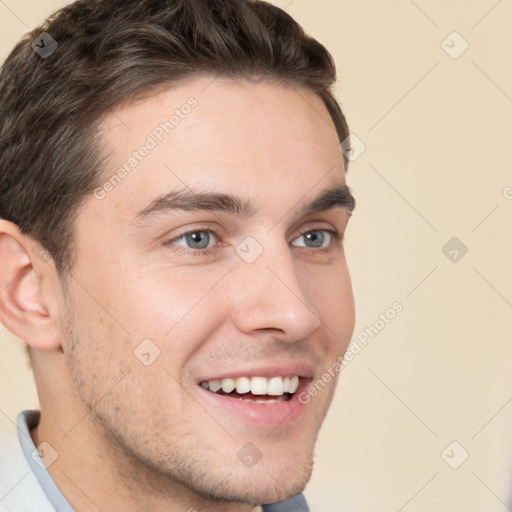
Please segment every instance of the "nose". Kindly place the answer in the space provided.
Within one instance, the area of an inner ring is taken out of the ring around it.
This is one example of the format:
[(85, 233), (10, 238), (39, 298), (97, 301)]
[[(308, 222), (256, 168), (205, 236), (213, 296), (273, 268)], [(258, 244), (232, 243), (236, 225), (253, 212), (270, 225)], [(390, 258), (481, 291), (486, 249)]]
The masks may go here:
[(252, 334), (258, 330), (272, 331), (275, 338), (284, 341), (292, 342), (305, 338), (317, 328), (321, 322), (320, 316), (303, 292), (292, 253), (286, 244), (281, 244), (273, 249), (267, 248), (272, 244), (268, 243), (263, 252), (254, 262), (238, 261), (233, 278), (237, 280), (237, 293), (236, 300), (237, 304), (233, 309), (231, 315), (234, 322), (239, 330), (247, 334)]

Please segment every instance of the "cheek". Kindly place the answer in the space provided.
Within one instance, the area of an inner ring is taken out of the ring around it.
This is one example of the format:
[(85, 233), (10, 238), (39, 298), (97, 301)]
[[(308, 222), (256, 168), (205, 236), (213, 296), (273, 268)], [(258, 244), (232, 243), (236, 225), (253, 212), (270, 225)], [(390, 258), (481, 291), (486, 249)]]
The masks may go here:
[[(225, 272), (218, 269), (207, 270), (196, 267), (185, 269), (163, 269), (154, 273), (148, 272), (130, 279), (123, 278), (118, 281), (116, 295), (120, 296), (119, 307), (119, 317), (130, 333), (132, 351), (142, 340), (151, 339), (160, 350), (160, 363), (177, 375), (193, 353), (197, 350), (228, 317), (229, 303), (225, 295), (226, 291), (220, 282)], [(118, 328), (118, 333), (123, 334)]]
[(208, 300), (209, 291), (222, 279), (224, 272), (218, 269), (211, 270), (201, 269), (197, 266), (188, 268), (179, 268), (175, 267), (154, 269), (147, 267), (141, 270), (138, 265), (131, 272), (126, 269), (113, 277), (108, 285), (104, 283), (100, 287), (105, 290), (105, 301), (110, 304), (115, 304), (114, 308), (117, 320), (135, 337), (143, 339), (147, 337), (165, 338), (181, 328), (182, 323), (190, 324), (192, 318), (197, 316), (196, 310), (203, 302), (207, 302), (210, 308), (215, 309), (219, 304)]
[(310, 303), (316, 310), (321, 318), (327, 333), (331, 336), (335, 336), (337, 341), (335, 349), (338, 353), (349, 344), (355, 325), (355, 316), (354, 299), (351, 281), (347, 265), (344, 259), (335, 265), (319, 266), (315, 268), (310, 267), (303, 276), (303, 285)]
[(121, 335), (113, 324), (112, 319), (106, 311), (81, 288), (74, 290), (72, 307), (68, 302), (68, 309), (64, 333), (65, 339), (64, 351), (66, 362), (75, 391), (88, 410), (92, 409), (106, 393), (113, 389), (117, 383), (130, 369), (127, 360), (129, 337), (124, 331)]

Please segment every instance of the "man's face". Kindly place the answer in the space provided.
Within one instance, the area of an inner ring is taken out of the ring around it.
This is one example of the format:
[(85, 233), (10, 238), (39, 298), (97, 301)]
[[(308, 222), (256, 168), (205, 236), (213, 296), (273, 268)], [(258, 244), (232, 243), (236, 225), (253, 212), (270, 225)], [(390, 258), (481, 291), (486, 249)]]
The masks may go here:
[[(304, 406), (297, 395), (316, 382), (347, 349), (354, 323), (353, 297), (342, 241), (350, 214), (342, 205), (308, 214), (303, 210), (328, 188), (345, 185), (343, 163), (334, 127), (320, 98), (310, 92), (262, 82), (228, 81), (209, 77), (193, 80), (117, 110), (102, 122), (102, 132), (111, 154), (104, 182), (134, 157), (116, 179), (87, 199), (76, 222), (77, 258), (69, 284), (68, 329), (62, 345), (81, 406), (92, 412), (85, 420), (93, 436), (110, 438), (106, 449), (124, 474), (146, 473), (175, 480), (201, 495), (255, 503), (280, 501), (303, 489), (311, 475), (314, 442), (332, 399), (337, 378), (332, 380)], [(153, 202), (177, 191), (232, 195), (252, 204), (252, 216), (218, 209), (171, 208), (170, 199)], [(299, 375), (299, 389), (289, 401), (279, 394), (281, 379), (273, 379), (271, 386), (277, 395), (261, 395), (255, 379), (251, 395), (242, 391), (252, 377), (284, 377), (292, 380)], [(205, 388), (205, 382), (232, 378), (243, 393), (225, 396)], [(175, 109), (179, 111), (166, 130), (159, 124), (169, 121)], [(340, 233), (339, 241), (329, 231)]]

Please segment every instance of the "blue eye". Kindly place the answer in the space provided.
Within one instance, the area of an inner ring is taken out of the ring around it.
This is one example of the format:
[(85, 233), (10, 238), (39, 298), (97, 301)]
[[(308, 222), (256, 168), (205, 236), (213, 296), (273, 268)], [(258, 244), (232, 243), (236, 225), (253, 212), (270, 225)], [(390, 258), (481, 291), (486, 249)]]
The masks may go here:
[(175, 241), (183, 239), (188, 243), (191, 244), (190, 248), (195, 249), (206, 249), (209, 244), (211, 231), (207, 230), (202, 231), (198, 230), (199, 231), (192, 231), (182, 234), (181, 236), (174, 240)]
[[(323, 229), (324, 230), (315, 230), (309, 231), (302, 233), (298, 239), (305, 237), (305, 240), (312, 243), (312, 245), (306, 245), (303, 247), (318, 248), (326, 248), (331, 245), (333, 238), (337, 239), (335, 231)], [(326, 239), (326, 237), (329, 242), (326, 247), (323, 246)], [(325, 233), (328, 233), (328, 237), (325, 236)]]
[(211, 252), (208, 247), (212, 233), (216, 238), (217, 236), (213, 230), (207, 229), (195, 229), (182, 234), (168, 242), (168, 245), (176, 245), (175, 243), (182, 240), (191, 245), (180, 249), (174, 249), (178, 252), (183, 252), (189, 254), (196, 255), (207, 254)]

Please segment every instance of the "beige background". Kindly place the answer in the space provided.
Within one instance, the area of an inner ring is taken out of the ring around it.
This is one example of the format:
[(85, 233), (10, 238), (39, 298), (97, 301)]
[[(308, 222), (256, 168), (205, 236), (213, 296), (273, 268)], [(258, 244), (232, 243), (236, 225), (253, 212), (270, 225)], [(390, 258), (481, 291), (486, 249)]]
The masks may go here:
[[(353, 132), (367, 148), (351, 165), (348, 180), (359, 203), (347, 236), (347, 251), (356, 294), (357, 320), (355, 335), (372, 325), (397, 300), (405, 308), (344, 368), (335, 400), (319, 438), (314, 475), (305, 492), (313, 511), (432, 511), (501, 512), (512, 509), (512, 343), (512, 179), (510, 149), (512, 138), (511, 0), (439, 1), (429, 0), (360, 1), (275, 0), (335, 54), (340, 76), (338, 92)], [(2, 328), (0, 372), (0, 431), (24, 408), (37, 407), (37, 397), (21, 344)], [(65, 2), (53, 0), (1, 0), (0, 5), (1, 60), (20, 36)], [(469, 252), (453, 263), (441, 250), (454, 235), (467, 246)], [(451, 468), (460, 458), (464, 449), (470, 456), (457, 470)], [(459, 443), (442, 458), (441, 453), (454, 440)], [(465, 40), (470, 47), (457, 58), (451, 58), (463, 49)]]

